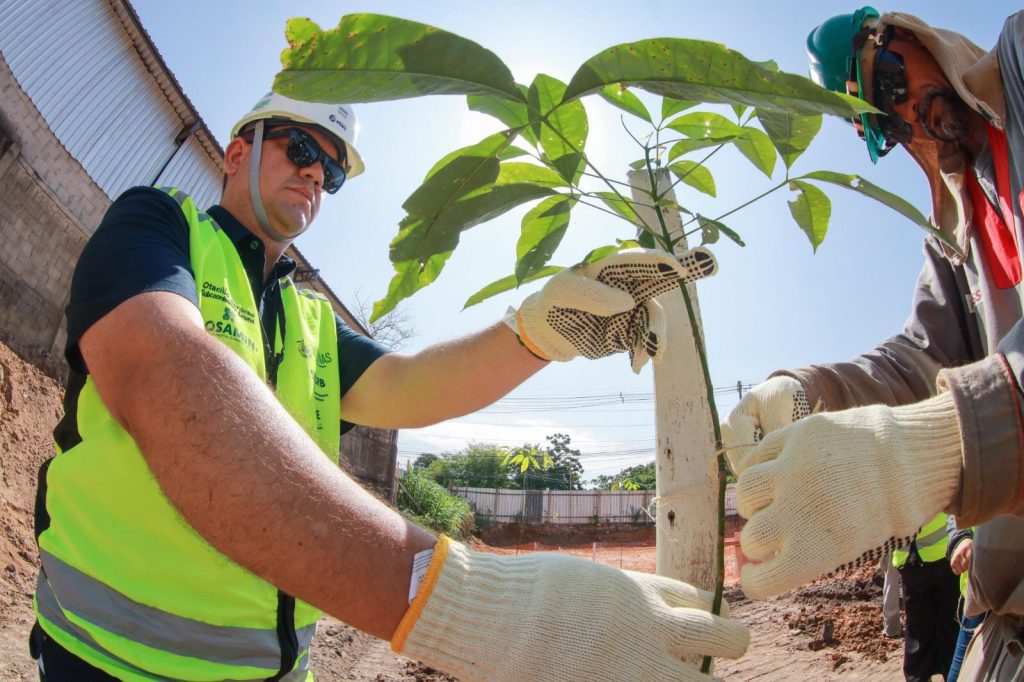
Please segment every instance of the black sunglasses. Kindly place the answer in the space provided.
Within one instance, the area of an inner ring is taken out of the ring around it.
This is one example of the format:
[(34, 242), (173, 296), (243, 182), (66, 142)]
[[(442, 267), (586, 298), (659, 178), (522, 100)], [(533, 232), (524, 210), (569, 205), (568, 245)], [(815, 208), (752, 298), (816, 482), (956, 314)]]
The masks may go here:
[[(338, 161), (333, 160), (309, 133), (293, 127), (271, 129), (263, 134), (263, 140), (285, 137), (289, 140), (286, 150), (287, 158), (297, 166), (301, 168), (306, 168), (320, 161), (324, 171), (324, 177), (322, 188), (328, 193), (333, 194), (337, 192), (345, 182), (347, 174), (344, 166), (346, 159), (342, 150), (343, 157)], [(253, 135), (249, 134), (246, 139), (251, 143)]]

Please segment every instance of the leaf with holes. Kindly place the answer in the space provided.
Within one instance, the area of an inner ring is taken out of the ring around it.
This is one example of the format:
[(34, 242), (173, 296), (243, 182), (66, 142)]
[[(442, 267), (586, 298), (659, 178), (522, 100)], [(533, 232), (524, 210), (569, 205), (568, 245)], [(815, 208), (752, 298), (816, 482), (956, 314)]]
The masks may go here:
[(797, 197), (788, 202), (793, 218), (808, 237), (814, 251), (822, 242), (826, 234), (831, 211), (831, 204), (828, 198), (821, 189), (809, 183), (798, 180), (794, 180), (789, 183), (790, 189), (798, 192)]
[(769, 178), (772, 176), (777, 158), (776, 150), (767, 134), (756, 128), (747, 126), (742, 129), (742, 134), (734, 140), (733, 144), (754, 166)]
[(778, 151), (787, 168), (791, 168), (796, 159), (803, 154), (819, 131), (822, 123), (822, 114), (804, 116), (785, 112), (765, 111), (757, 110), (758, 119), (772, 143)]
[(681, 133), (690, 138), (697, 139), (731, 137), (736, 137), (742, 134), (742, 128), (722, 115), (711, 112), (692, 112), (678, 117), (667, 123), (666, 127)]
[(530, 110), (540, 117), (531, 121), (531, 127), (547, 157), (547, 163), (557, 170), (568, 183), (576, 182), (582, 172), (585, 161), (583, 153), (588, 133), (588, 118), (583, 104), (578, 101), (562, 103), (562, 96), (565, 90), (565, 84), (555, 78), (540, 73), (530, 86), (527, 97)]
[(801, 76), (769, 70), (721, 44), (699, 40), (672, 38), (658, 38), (617, 45), (606, 49), (585, 62), (571, 79), (565, 95), (566, 99), (578, 98), (602, 89), (608, 85), (620, 83), (677, 100), (746, 105), (766, 109), (793, 111), (804, 114), (825, 113), (849, 117), (874, 108), (857, 98), (830, 91)]
[(700, 228), (702, 232), (702, 236), (708, 235), (712, 235), (716, 242), (719, 236), (723, 234), (739, 246), (744, 247), (745, 243), (742, 239), (739, 234), (719, 221), (698, 214), (697, 217)]
[(521, 226), (521, 235), (517, 245), (517, 262), (515, 266), (515, 276), (520, 283), (539, 270), (543, 269), (560, 243), (568, 227), (571, 211), (577, 200), (567, 195), (560, 194), (541, 201), (524, 216)]
[(712, 197), (716, 196), (716, 188), (714, 179), (710, 170), (704, 166), (690, 160), (683, 159), (675, 162), (669, 166), (669, 170), (682, 182)]
[(343, 16), (337, 28), (325, 31), (308, 19), (290, 19), (285, 33), (290, 45), (281, 54), (283, 69), (275, 78), (273, 88), (276, 92), (301, 100), (325, 102), (373, 102), (439, 94), (490, 95), (524, 101), (508, 67), (491, 51), (470, 40), (426, 24), (377, 14), (354, 14)]
[(476, 292), (465, 302), (464, 309), (470, 307), (496, 295), (515, 289), (520, 285), (548, 277), (564, 269), (564, 267), (548, 265), (519, 282), (515, 275), (510, 275), (495, 281)]

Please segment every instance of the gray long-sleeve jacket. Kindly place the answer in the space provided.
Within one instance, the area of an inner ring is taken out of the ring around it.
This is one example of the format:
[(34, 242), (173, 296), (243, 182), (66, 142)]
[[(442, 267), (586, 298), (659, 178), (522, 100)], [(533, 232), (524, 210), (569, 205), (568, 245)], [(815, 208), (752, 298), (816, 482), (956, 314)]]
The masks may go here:
[[(933, 193), (933, 220), (964, 253), (960, 256), (947, 252), (938, 240), (929, 236), (924, 246), (925, 262), (914, 292), (912, 311), (903, 331), (851, 361), (813, 366), (775, 373), (795, 377), (804, 387), (813, 406), (820, 402), (830, 411), (871, 404), (899, 405), (917, 402), (945, 389), (952, 392), (960, 420), (963, 449), (963, 477), (957, 505), (950, 509), (960, 527), (977, 526), (967, 609), (971, 615), (987, 610), (1013, 617), (1024, 617), (1024, 435), (1021, 385), (1024, 381), (1024, 282), (1002, 289), (994, 281), (991, 254), (987, 252), (963, 192), (963, 173), (972, 170), (998, 212), (997, 186), (992, 155), (988, 150), (965, 166), (964, 159), (914, 156), (928, 177)], [(1019, 257), (1024, 256), (1024, 11), (1008, 18), (995, 50), (983, 56), (969, 50), (975, 47), (958, 35), (933, 29), (909, 15), (887, 14), (880, 19), (915, 32), (957, 86), (965, 101), (996, 127), (1005, 130), (1008, 152), (1012, 214), (1001, 216), (1014, 235)]]

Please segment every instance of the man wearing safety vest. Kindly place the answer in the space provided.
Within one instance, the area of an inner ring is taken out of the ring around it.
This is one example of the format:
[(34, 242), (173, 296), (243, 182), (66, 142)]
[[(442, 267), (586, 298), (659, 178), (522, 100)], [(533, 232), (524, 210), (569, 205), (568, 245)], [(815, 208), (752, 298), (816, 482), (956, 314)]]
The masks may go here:
[(949, 539), (947, 533), (947, 515), (941, 512), (923, 526), (908, 546), (893, 550), (892, 562), (900, 574), (906, 620), (903, 669), (906, 680), (914, 682), (928, 682), (933, 674), (946, 675), (950, 669), (959, 631), (959, 626), (956, 612), (959, 595), (959, 580), (952, 570), (945, 554)]
[(470, 412), (491, 403), (551, 361), (629, 352), (635, 368), (661, 355), (663, 321), (653, 296), (714, 272), (714, 258), (705, 250), (692, 250), (680, 263), (667, 254), (634, 249), (555, 276), (504, 323), (413, 355), (391, 353), (343, 325), (324, 298), (294, 286), (285, 249), (314, 221), (323, 198), (363, 171), (355, 114), (348, 105), (303, 103), (270, 93), (234, 126), (224, 157), (225, 183), (221, 204), (203, 211), (180, 189), (135, 188), (115, 201), (83, 253), (74, 275), (68, 311), (68, 358), (72, 371), (63, 418), (55, 431), (58, 453), (41, 471), (36, 528), (41, 558), (32, 646), (44, 680), (310, 680), (309, 648), (321, 610), (392, 643), (394, 650), (458, 675), (460, 679), (698, 678), (681, 656), (741, 656), (749, 639), (744, 625), (708, 614), (712, 595), (673, 580), (618, 570), (563, 555), (501, 556), (478, 554), (451, 539), (433, 537), (360, 488), (337, 467), (339, 432), (351, 423), (386, 428), (421, 426)]
[(723, 423), (723, 439), (737, 475), (737, 510), (749, 520), (741, 534), (741, 551), (754, 562), (742, 568), (744, 593), (756, 599), (792, 589), (828, 572), (876, 560), (887, 551), (904, 545), (939, 512), (953, 514), (959, 527), (977, 526), (969, 575), (967, 615), (992, 610), (969, 645), (961, 679), (1020, 679), (1024, 674), (1024, 442), (1022, 435), (1021, 384), (1024, 374), (1024, 295), (1021, 254), (1024, 232), (1024, 12), (1009, 16), (994, 48), (987, 53), (956, 32), (931, 27), (916, 17), (866, 8), (831, 18), (812, 30), (807, 40), (812, 77), (825, 87), (862, 98), (880, 111), (853, 121), (873, 161), (900, 145), (918, 162), (931, 189), (934, 232), (925, 239), (923, 267), (913, 294), (913, 308), (903, 330), (853, 360), (777, 372), (746, 395)]

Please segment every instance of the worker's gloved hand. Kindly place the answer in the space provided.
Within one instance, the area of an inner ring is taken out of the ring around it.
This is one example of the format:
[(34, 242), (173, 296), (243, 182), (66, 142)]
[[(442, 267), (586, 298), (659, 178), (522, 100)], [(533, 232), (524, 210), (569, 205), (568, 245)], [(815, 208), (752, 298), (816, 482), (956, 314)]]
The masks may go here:
[(540, 291), (528, 297), (516, 313), (515, 328), (524, 345), (536, 355), (549, 360), (565, 361), (580, 355), (594, 359), (625, 351), (629, 351), (632, 369), (637, 373), (649, 358), (659, 359), (665, 346), (665, 324), (663, 310), (653, 298), (677, 287), (680, 279), (688, 283), (714, 274), (717, 264), (711, 252), (701, 246), (687, 252), (680, 260), (661, 250), (627, 249), (592, 263), (563, 270), (551, 278)]
[(736, 485), (738, 513), (749, 519), (739, 536), (743, 554), (759, 563), (743, 566), (741, 581), (746, 596), (761, 598), (798, 587), (825, 573), (878, 559), (885, 551), (908, 544), (920, 526), (951, 505), (959, 489), (962, 464), (960, 425), (951, 394), (945, 393), (922, 402), (902, 407), (872, 406), (810, 416), (766, 436), (750, 454)]
[(697, 668), (679, 660), (684, 656), (710, 655), (737, 658), (748, 648), (749, 632), (742, 623), (709, 614), (713, 595), (665, 577), (625, 571), (563, 554), (545, 553), (511, 556), (477, 553), (442, 536), (418, 593), (392, 639), (392, 650), (451, 673), (464, 682), (472, 680), (516, 681), (523, 680), (711, 680)]
[(809, 415), (811, 411), (805, 391), (796, 379), (786, 376), (777, 376), (769, 379), (753, 387), (740, 401), (721, 424), (722, 440), (731, 469), (737, 476), (748, 467), (747, 460), (755, 445), (767, 434)]

